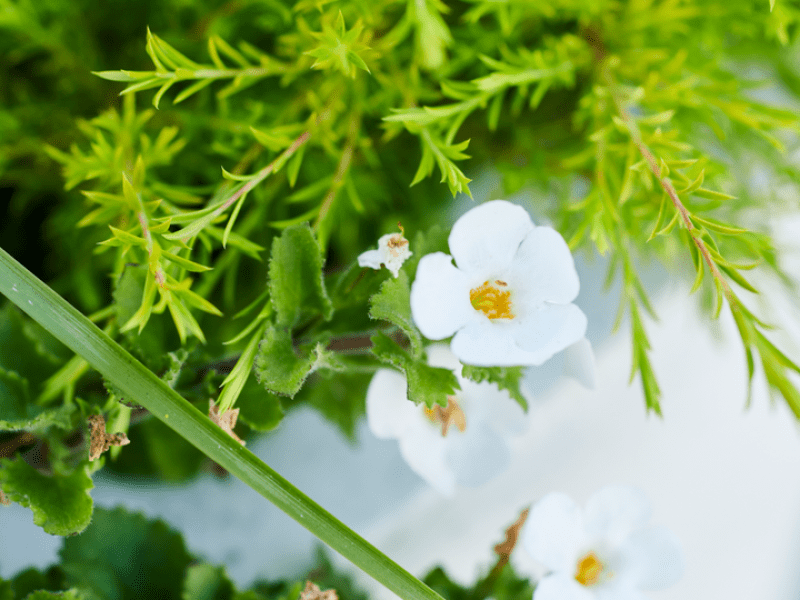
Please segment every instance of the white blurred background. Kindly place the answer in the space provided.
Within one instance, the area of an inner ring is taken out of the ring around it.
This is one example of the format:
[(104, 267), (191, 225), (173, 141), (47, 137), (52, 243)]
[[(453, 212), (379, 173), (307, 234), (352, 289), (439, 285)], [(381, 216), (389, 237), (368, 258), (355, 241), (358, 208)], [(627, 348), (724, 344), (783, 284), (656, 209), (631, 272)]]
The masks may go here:
[[(663, 393), (663, 419), (646, 414), (638, 381), (628, 386), (631, 353), (628, 325), (610, 335), (619, 289), (603, 292), (604, 263), (579, 261), (582, 289), (577, 302), (590, 318), (589, 333), (597, 358), (597, 388), (587, 392), (575, 382), (556, 378), (557, 365), (546, 366), (531, 375), (530, 385), (537, 395), (529, 413), (529, 432), (516, 443), (511, 468), (479, 489), (462, 489), (454, 498), (443, 498), (429, 488), (404, 464), (394, 441), (376, 440), (362, 422), (357, 447), (350, 447), (334, 429), (309, 409), (292, 413), (276, 431), (251, 444), (251, 449), (295, 484), (417, 576), (440, 563), (456, 580), (469, 584), (493, 564), (492, 548), (522, 509), (550, 491), (564, 491), (582, 503), (598, 488), (610, 483), (634, 484), (646, 491), (653, 503), (653, 521), (671, 527), (683, 541), (687, 570), (683, 580), (668, 590), (648, 594), (654, 600), (701, 598), (799, 600), (800, 591), (800, 430), (789, 410), (780, 402), (772, 406), (760, 376), (755, 382), (752, 406), (745, 410), (746, 368), (740, 342), (727, 311), (710, 331), (686, 285), (671, 283), (664, 272), (655, 269), (648, 287), (654, 292), (661, 323), (647, 323), (655, 367)], [(162, 519), (184, 534), (189, 550), (215, 563), (224, 563), (233, 579), (243, 587), (255, 579), (302, 575), (309, 567), (316, 539), (243, 484), (206, 475), (186, 486), (121, 485), (98, 474), (93, 497), (100, 506), (123, 505)], [(15, 505), (0, 508), (0, 576), (7, 577), (28, 566), (54, 563), (60, 542), (33, 525), (30, 511)], [(775, 282), (765, 282), (773, 310), (767, 318), (788, 328), (781, 342), (791, 357), (800, 358), (800, 306)], [(800, 220), (782, 220), (778, 232), (788, 270), (800, 281)], [(360, 583), (384, 599), (392, 595), (362, 576)], [(490, 179), (476, 197), (497, 197)], [(518, 550), (513, 561), (521, 568), (530, 568)]]

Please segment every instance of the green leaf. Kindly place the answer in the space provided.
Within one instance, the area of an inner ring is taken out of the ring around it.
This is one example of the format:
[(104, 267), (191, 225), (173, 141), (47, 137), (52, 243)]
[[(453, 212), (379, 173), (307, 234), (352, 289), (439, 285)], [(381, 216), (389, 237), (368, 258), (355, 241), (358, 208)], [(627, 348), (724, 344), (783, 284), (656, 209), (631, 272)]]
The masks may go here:
[(9, 499), (32, 509), (35, 524), (43, 528), (46, 533), (64, 536), (80, 533), (88, 526), (92, 516), (93, 503), (89, 492), (93, 488), (93, 484), (85, 466), (78, 468), (70, 475), (61, 475), (45, 476), (19, 458), (14, 460), (4, 459), (0, 460), (0, 488)]
[(380, 360), (401, 370), (405, 373), (408, 384), (408, 399), (417, 404), (424, 404), (429, 408), (433, 408), (436, 404), (447, 406), (447, 396), (454, 394), (460, 387), (454, 373), (448, 369), (429, 366), (425, 362), (415, 359), (384, 333), (380, 332), (370, 338), (373, 344), (372, 351)]
[(60, 555), (68, 584), (84, 589), (99, 597), (121, 600), (139, 600), (153, 598), (180, 598), (183, 587), (183, 574), (192, 559), (187, 551), (180, 535), (170, 529), (161, 521), (148, 521), (143, 515), (129, 512), (122, 508), (111, 510), (98, 507), (91, 524), (82, 535), (65, 539)]
[(230, 600), (234, 593), (234, 586), (228, 578), (223, 567), (216, 567), (209, 564), (192, 565), (187, 569), (183, 585), (182, 600)]
[[(38, 385), (42, 383), (71, 357), (71, 353), (53, 337), (36, 323), (23, 316), (12, 304), (6, 304), (0, 312), (0, 370), (15, 374), (20, 378), (29, 382), (31, 395), (35, 392)], [(19, 392), (18, 385), (25, 385), (21, 383), (11, 385)]]
[(723, 201), (735, 199), (737, 197), (716, 191), (703, 188), (700, 188), (693, 191), (692, 194), (697, 196), (711, 200), (716, 200)]
[(405, 271), (401, 270), (398, 277), (388, 279), (382, 284), (379, 292), (371, 297), (369, 314), (371, 318), (384, 320), (399, 326), (410, 340), (412, 355), (419, 360), (422, 354), (422, 338), (412, 319), (410, 304), (410, 289), (408, 277)]
[(284, 417), (284, 411), (280, 396), (267, 391), (253, 378), (249, 378), (245, 384), (234, 406), (240, 410), (239, 421), (256, 431), (270, 431), (276, 428)]
[(255, 360), (255, 372), (259, 381), (267, 390), (277, 394), (293, 397), (300, 389), (308, 376), (314, 368), (315, 358), (311, 352), (306, 352), (300, 356), (295, 351), (290, 333), (286, 328), (267, 326)]
[(304, 224), (287, 228), (282, 234), (273, 241), (269, 268), (271, 301), (277, 315), (277, 323), (290, 329), (310, 315), (321, 314), (326, 321), (332, 317), (333, 307), (327, 293), (322, 273), (323, 259), (320, 249), (309, 226)]
[(51, 427), (57, 427), (64, 430), (72, 429), (72, 416), (78, 408), (73, 404), (66, 404), (51, 408), (47, 408), (31, 403), (28, 391), (28, 381), (20, 377), (15, 373), (0, 369), (0, 431), (16, 431), (21, 430), (33, 432), (41, 432)]
[(94, 75), (106, 80), (122, 82), (126, 82), (139, 81), (152, 78), (156, 73), (152, 71), (131, 71), (120, 70), (116, 71), (108, 71), (90, 72)]
[(182, 267), (191, 272), (203, 272), (211, 270), (213, 268), (195, 262), (167, 251), (162, 251), (161, 254), (165, 259)]
[(463, 365), (462, 372), (462, 376), (478, 383), (486, 381), (495, 384), (502, 390), (508, 391), (512, 398), (518, 402), (525, 412), (528, 410), (528, 402), (521, 390), (520, 385), (524, 376), (524, 367), (481, 367), (470, 365)]

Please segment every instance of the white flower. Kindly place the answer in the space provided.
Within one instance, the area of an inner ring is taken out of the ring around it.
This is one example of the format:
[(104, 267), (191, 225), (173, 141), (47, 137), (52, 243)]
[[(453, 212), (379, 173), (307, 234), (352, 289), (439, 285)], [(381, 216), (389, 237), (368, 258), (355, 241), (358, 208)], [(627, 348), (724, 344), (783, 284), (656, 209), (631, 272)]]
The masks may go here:
[(579, 281), (568, 246), (559, 233), (548, 227), (536, 227), (525, 209), (503, 200), (496, 200), (482, 204), (463, 215), (455, 224), (449, 236), (449, 247), (458, 267), (453, 265), (451, 256), (438, 252), (424, 256), (420, 261), (411, 292), (412, 315), (421, 332), (429, 339), (440, 340), (455, 334), (451, 343), (452, 352), (464, 363), (483, 366), (539, 365), (585, 336), (587, 321), (581, 310), (572, 303), (579, 291)]
[(379, 270), (382, 264), (397, 278), (399, 270), (404, 262), (413, 254), (409, 249), (409, 241), (403, 237), (402, 226), (401, 233), (386, 234), (378, 240), (378, 250), (370, 250), (365, 252), (358, 256), (358, 264), (362, 267), (368, 267)]
[(522, 409), (507, 392), (488, 382), (476, 383), (461, 377), (461, 365), (446, 346), (436, 345), (427, 348), (429, 364), (454, 370), (462, 389), (450, 398), (447, 408), (437, 406), (431, 411), (423, 405), (416, 405), (407, 399), (407, 384), (405, 376), (395, 370), (383, 369), (377, 371), (368, 388), (366, 405), (368, 423), (375, 437), (398, 439), (402, 456), (411, 468), (433, 487), (445, 494), (452, 494), (457, 484), (473, 487), (480, 485), (504, 469), (510, 463), (510, 453), (505, 439), (523, 432), (526, 422)]
[(532, 600), (647, 600), (640, 590), (660, 590), (675, 583), (683, 574), (683, 555), (678, 538), (667, 528), (646, 525), (650, 515), (650, 503), (640, 490), (626, 486), (608, 486), (593, 494), (582, 511), (565, 493), (551, 493), (540, 500), (532, 509), (522, 533), (523, 548), (535, 559), (551, 570), (537, 585)]

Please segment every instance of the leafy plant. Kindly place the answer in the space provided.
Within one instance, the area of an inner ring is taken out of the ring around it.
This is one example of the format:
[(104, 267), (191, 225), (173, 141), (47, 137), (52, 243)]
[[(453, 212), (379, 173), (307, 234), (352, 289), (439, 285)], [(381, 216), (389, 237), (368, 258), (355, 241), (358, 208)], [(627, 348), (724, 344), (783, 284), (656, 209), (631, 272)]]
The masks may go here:
[[(739, 3), (716, 0), (559, 0), (543, 3), (478, 0), (341, 1), (146, 2), (120, 20), (113, 3), (0, 1), (0, 108), (0, 192), (7, 216), (0, 225), (0, 292), (10, 300), (0, 308), (0, 488), (7, 499), (27, 505), (46, 532), (64, 535), (84, 530), (92, 519), (91, 474), (100, 467), (176, 480), (194, 476), (209, 458), (244, 479), (340, 550), (354, 543), (356, 561), (410, 597), (432, 593), (379, 554), (264, 466), (205, 416), (211, 399), (219, 412), (238, 411), (238, 436), (271, 430), (296, 406), (311, 405), (353, 439), (371, 374), (386, 365), (405, 372), (410, 400), (429, 409), (447, 405), (458, 384), (451, 371), (427, 365), (424, 341), (412, 318), (408, 300), (419, 258), (448, 248), (446, 227), (451, 197), (472, 195), (470, 185), (487, 163), (502, 175), (502, 195), (535, 188), (534, 212), (555, 225), (575, 252), (608, 256), (608, 282), (621, 281), (618, 324), (628, 315), (633, 350), (630, 376), (640, 381), (647, 411), (668, 412), (650, 356), (647, 326), (658, 314), (642, 278), (642, 265), (655, 260), (690, 286), (710, 320), (729, 310), (740, 334), (751, 384), (760, 369), (772, 391), (800, 418), (797, 362), (781, 349), (754, 299), (769, 275), (792, 287), (770, 235), (770, 216), (788, 207), (775, 193), (757, 194), (747, 184), (748, 165), (760, 164), (772, 183), (798, 188), (798, 175), (785, 154), (797, 145), (798, 70), (791, 51), (800, 20), (794, 1)], [(395, 279), (385, 270), (360, 269), (356, 257), (400, 222), (414, 252)], [(521, 367), (465, 367), (465, 378), (498, 384), (525, 407)], [(88, 418), (102, 414), (109, 434), (127, 434), (133, 443), (90, 462)], [(223, 576), (213, 567), (196, 568), (190, 584), (229, 590)], [(427, 581), (450, 598), (475, 597), (437, 573)], [(787, 106), (760, 99), (758, 87), (773, 81), (783, 90)], [(530, 591), (512, 576), (505, 598)], [(748, 66), (758, 63), (761, 75), (754, 80)]]

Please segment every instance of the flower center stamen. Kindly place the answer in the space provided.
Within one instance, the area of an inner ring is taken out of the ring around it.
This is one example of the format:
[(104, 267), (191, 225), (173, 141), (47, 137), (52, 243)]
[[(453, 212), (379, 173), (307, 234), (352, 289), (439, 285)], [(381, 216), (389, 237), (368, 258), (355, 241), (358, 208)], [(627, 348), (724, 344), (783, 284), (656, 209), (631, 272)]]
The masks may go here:
[(434, 423), (441, 423), (442, 429), (442, 436), (446, 436), (450, 425), (454, 424), (460, 432), (464, 432), (466, 428), (466, 418), (464, 413), (454, 396), (448, 396), (448, 403), (446, 408), (436, 404), (432, 409), (426, 408), (424, 412), (427, 417)]
[(393, 235), (389, 239), (387, 245), (388, 250), (393, 257), (397, 257), (403, 251), (404, 247), (409, 245), (409, 241), (404, 238), (402, 233)]
[(597, 582), (604, 569), (604, 566), (593, 552), (588, 552), (578, 563), (575, 578), (579, 583), (585, 586), (591, 585)]
[(480, 286), (470, 290), (470, 301), (474, 309), (481, 311), (490, 319), (512, 319), (516, 316), (511, 312), (511, 294), (510, 290), (502, 289), (507, 287), (507, 283), (500, 280), (495, 280), (492, 284), (487, 280)]

